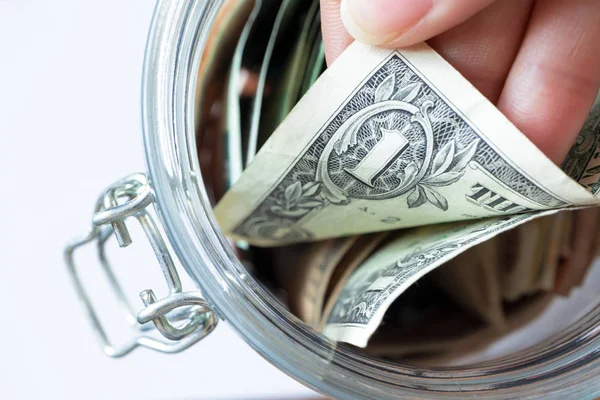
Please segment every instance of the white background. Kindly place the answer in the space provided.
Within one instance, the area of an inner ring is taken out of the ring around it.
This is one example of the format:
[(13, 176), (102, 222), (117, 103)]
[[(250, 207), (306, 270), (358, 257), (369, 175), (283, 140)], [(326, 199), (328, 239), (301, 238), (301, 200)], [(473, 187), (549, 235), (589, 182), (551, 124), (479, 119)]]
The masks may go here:
[[(62, 249), (68, 240), (87, 231), (95, 197), (107, 184), (131, 172), (144, 170), (140, 125), (140, 89), (143, 52), (154, 1), (0, 0), (0, 259), (0, 398), (5, 399), (246, 399), (310, 397), (313, 393), (270, 365), (252, 350), (223, 322), (209, 337), (184, 354), (168, 356), (140, 349), (121, 360), (109, 359), (101, 353), (71, 285), (62, 260)], [(137, 272), (159, 273), (147, 248), (134, 242), (132, 249), (125, 250), (128, 261), (145, 260), (146, 264), (135, 267)], [(85, 270), (97, 270), (91, 255), (83, 263)], [(138, 285), (126, 291), (134, 293), (146, 287)], [(123, 321), (116, 316), (109, 325), (117, 326)], [(102, 301), (102, 292), (96, 289), (94, 299)]]

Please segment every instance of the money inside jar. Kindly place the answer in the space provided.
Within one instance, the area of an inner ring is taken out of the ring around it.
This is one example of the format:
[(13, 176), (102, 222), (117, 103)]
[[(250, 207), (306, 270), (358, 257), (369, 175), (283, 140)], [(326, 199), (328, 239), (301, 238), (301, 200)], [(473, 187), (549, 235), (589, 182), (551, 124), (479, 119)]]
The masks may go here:
[(247, 269), (303, 322), (329, 338), (381, 358), (419, 364), (451, 364), (522, 328), (543, 314), (557, 298), (568, 298), (584, 281), (596, 255), (599, 236), (600, 172), (600, 95), (565, 162), (557, 167), (446, 61), (425, 44), (402, 50), (378, 49), (354, 43), (328, 69), (321, 35), (318, 1), (282, 0), (226, 1), (208, 37), (199, 70), (196, 120), (198, 153), (203, 180), (221, 228)]

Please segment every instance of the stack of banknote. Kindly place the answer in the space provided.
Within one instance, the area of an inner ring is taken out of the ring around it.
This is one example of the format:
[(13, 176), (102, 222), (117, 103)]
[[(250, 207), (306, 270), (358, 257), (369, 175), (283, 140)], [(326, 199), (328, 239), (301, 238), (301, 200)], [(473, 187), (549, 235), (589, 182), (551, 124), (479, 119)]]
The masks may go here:
[(534, 319), (556, 295), (566, 296), (582, 282), (599, 248), (600, 190), (600, 96), (562, 167), (556, 166), (467, 81), (426, 44), (398, 51), (378, 49), (356, 43), (350, 46), (335, 63), (326, 69), (317, 1), (291, 0), (226, 1), (205, 41), (197, 86), (197, 141), (200, 170), (219, 225), (248, 269), (303, 322), (335, 341), (348, 343), (376, 356), (392, 359), (439, 360), (482, 346)]

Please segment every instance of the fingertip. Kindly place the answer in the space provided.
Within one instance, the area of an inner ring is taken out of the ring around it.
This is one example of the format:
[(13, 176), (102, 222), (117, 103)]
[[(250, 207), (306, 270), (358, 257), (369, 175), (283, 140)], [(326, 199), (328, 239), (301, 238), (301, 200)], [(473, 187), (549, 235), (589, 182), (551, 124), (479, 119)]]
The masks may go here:
[(357, 40), (372, 45), (391, 48), (397, 48), (409, 46), (429, 39), (463, 22), (495, 1), (493, 0), (341, 0), (341, 17), (347, 31)]
[(600, 34), (600, 26), (597, 21), (600, 15), (596, 0), (585, 0), (569, 3), (559, 0), (536, 2), (521, 48), (503, 88), (498, 107), (530, 140), (556, 164), (561, 164), (579, 133), (597, 96), (600, 85), (600, 44), (597, 39)]
[(347, 31), (342, 22), (340, 11), (340, 0), (321, 0), (321, 16), (322, 32), (325, 51), (327, 64), (331, 65), (339, 56), (354, 40)]
[(346, 29), (352, 37), (364, 43), (377, 46), (383, 46), (401, 39), (403, 35), (416, 25), (426, 16), (433, 6), (433, 0), (342, 0), (340, 6), (341, 19)]

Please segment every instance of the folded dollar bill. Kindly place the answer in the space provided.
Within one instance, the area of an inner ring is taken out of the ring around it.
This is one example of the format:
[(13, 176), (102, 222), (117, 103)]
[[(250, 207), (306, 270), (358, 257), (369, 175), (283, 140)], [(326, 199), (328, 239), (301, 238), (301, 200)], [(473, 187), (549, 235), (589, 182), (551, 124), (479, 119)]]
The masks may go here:
[[(316, 82), (267, 141), (241, 176), (216, 206), (215, 213), (221, 227), (228, 236), (258, 246), (273, 246), (413, 227), (408, 234), (400, 235), (353, 268), (324, 317), (323, 332), (330, 337), (364, 347), (390, 305), (405, 289), (425, 274), (470, 248), (502, 232), (539, 217), (565, 209), (598, 205), (600, 163), (596, 157), (599, 140), (600, 108), (597, 104), (582, 132), (586, 148), (578, 142), (561, 169), (553, 163), (464, 78), (425, 43), (400, 51), (374, 48), (355, 42)], [(316, 324), (321, 314), (311, 310), (311, 320)]]

